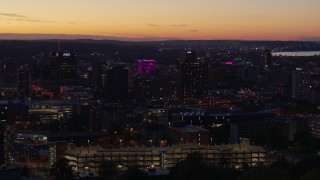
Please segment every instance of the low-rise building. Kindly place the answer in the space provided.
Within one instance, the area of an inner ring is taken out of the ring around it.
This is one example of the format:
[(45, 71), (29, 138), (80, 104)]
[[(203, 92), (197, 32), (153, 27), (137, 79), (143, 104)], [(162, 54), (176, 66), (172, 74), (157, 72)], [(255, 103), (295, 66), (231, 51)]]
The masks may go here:
[(76, 107), (80, 106), (79, 102), (75, 101), (57, 100), (35, 100), (33, 101), (27, 101), (26, 104), (28, 107), (29, 118), (36, 117), (38, 117), (40, 121), (47, 122), (51, 122), (56, 120), (67, 119), (71, 119), (72, 116)]
[(220, 145), (210, 146), (204, 146), (196, 144), (189, 144), (160, 147), (133, 147), (113, 149), (105, 149), (101, 147), (80, 147), (69, 149), (65, 152), (65, 158), (69, 160), (72, 167), (76, 172), (81, 172), (90, 170), (90, 172), (97, 171), (99, 170), (99, 166), (102, 162), (111, 161), (115, 163), (116, 165), (124, 167), (132, 167), (132, 166), (144, 168), (151, 167), (157, 168), (161, 167), (166, 168), (174, 167), (178, 163), (187, 158), (188, 154), (194, 152), (198, 152), (202, 155), (204, 163), (217, 166), (231, 168), (241, 168), (244, 166), (256, 166), (265, 163), (265, 156), (266, 152), (262, 147), (256, 146), (252, 146), (249, 142), (244, 140), (239, 144)]
[(181, 125), (183, 126), (179, 126), (171, 127), (169, 130), (169, 136), (171, 140), (174, 144), (181, 144), (195, 143), (201, 145), (207, 145), (211, 143), (210, 138), (210, 134), (209, 130), (199, 127), (191, 125)]
[(60, 91), (61, 97), (65, 100), (75, 100), (81, 102), (81, 103), (86, 105), (90, 103), (93, 99), (94, 97), (93, 92), (94, 94), (93, 89), (87, 87), (81, 86), (62, 86), (61, 88), (60, 86)]
[(306, 118), (308, 121), (308, 127), (309, 131), (313, 137), (318, 138), (316, 139), (320, 139), (320, 115), (311, 115), (303, 117)]

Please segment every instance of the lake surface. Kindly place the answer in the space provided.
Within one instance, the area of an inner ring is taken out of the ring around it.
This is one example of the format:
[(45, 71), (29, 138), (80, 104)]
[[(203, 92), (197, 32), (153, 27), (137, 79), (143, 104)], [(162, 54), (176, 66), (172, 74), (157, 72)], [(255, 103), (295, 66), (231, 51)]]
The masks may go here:
[(309, 56), (320, 55), (320, 51), (297, 51), (295, 52), (273, 52), (272, 55), (275, 56)]

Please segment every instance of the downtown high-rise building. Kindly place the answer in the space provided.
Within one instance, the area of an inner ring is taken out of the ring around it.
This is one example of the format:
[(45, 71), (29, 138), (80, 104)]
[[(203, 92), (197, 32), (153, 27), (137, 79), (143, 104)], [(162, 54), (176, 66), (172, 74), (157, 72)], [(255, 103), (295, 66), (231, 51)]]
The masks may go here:
[(272, 51), (269, 49), (265, 49), (264, 53), (262, 57), (262, 65), (264, 70), (268, 71), (272, 70)]
[(298, 67), (297, 70), (292, 72), (291, 76), (292, 84), (292, 98), (298, 99), (302, 99), (308, 101), (312, 103), (317, 104), (320, 102), (320, 93), (318, 89), (317, 88), (319, 81), (318, 77), (314, 77), (311, 71), (301, 70)]
[(144, 73), (149, 73), (153, 72), (156, 68), (157, 64), (157, 61), (155, 60), (147, 60), (141, 59), (143, 60), (138, 60), (138, 72), (139, 74)]
[(186, 98), (201, 98), (207, 96), (208, 90), (208, 64), (196, 58), (196, 56), (195, 52), (189, 51), (185, 53), (184, 59), (180, 65), (180, 94), (181, 98), (185, 99)]
[(28, 65), (24, 65), (17, 69), (18, 94), (18, 100), (22, 101), (26, 101), (29, 97), (31, 93), (31, 84), (30, 67), (29, 69)]
[(51, 78), (54, 80), (73, 80), (77, 79), (77, 61), (75, 53), (63, 52), (58, 51), (60, 52), (54, 52), (50, 54), (51, 62)]
[(7, 164), (7, 139), (6, 124), (6, 120), (0, 120), (0, 165), (5, 164)]
[(265, 49), (263, 56), (263, 64), (266, 65), (271, 65), (271, 62), (272, 54), (270, 49)]
[(92, 66), (91, 81), (91, 85), (94, 89), (98, 90), (101, 89), (102, 85), (102, 64), (100, 63), (93, 63)]
[(128, 69), (122, 66), (117, 66), (107, 71), (107, 96), (110, 101), (114, 102), (123, 101), (127, 100), (128, 96)]
[(305, 71), (299, 70), (297, 70), (292, 72), (292, 98), (299, 99), (303, 99), (310, 94), (310, 73)]

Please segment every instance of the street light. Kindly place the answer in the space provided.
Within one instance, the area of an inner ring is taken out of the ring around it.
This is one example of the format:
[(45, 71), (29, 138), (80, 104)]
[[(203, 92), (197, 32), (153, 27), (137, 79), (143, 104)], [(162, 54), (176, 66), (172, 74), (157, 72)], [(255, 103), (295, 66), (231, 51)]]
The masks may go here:
[(119, 139), (120, 146), (121, 148), (122, 144), (123, 139)]

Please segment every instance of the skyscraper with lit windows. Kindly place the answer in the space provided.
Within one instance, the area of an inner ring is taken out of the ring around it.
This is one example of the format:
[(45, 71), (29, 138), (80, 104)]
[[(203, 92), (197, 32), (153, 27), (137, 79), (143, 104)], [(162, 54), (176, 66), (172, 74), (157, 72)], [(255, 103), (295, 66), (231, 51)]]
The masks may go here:
[(185, 99), (186, 98), (201, 98), (206, 96), (208, 92), (208, 64), (196, 58), (196, 56), (195, 52), (189, 51), (187, 52), (186, 53), (185, 58), (181, 64), (180, 65), (180, 94), (181, 98)]
[(58, 51), (60, 52), (54, 52), (50, 54), (51, 62), (51, 76), (53, 80), (73, 80), (77, 79), (77, 61), (75, 53), (63, 52)]
[(7, 142), (6, 138), (7, 140), (6, 124), (6, 120), (0, 120), (0, 165), (8, 163), (7, 162)]
[(156, 68), (157, 64), (157, 61), (155, 60), (147, 60), (141, 59), (143, 60), (138, 60), (138, 73), (149, 73), (153, 72)]
[(31, 93), (31, 84), (30, 67), (29, 69), (28, 65), (24, 65), (19, 68), (18, 68), (17, 72), (18, 86), (18, 100), (22, 101), (26, 101), (29, 97)]
[(110, 101), (114, 102), (123, 101), (127, 100), (128, 96), (128, 69), (122, 66), (117, 66), (107, 71), (107, 97)]

